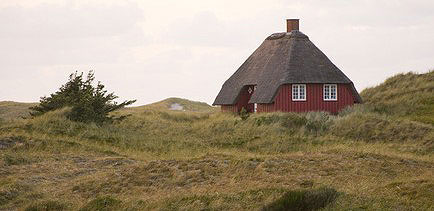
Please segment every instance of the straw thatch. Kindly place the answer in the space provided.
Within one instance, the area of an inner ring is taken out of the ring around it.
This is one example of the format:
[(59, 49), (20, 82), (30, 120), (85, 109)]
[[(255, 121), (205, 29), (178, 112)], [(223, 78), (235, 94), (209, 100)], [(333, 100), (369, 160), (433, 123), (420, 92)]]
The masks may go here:
[(272, 103), (279, 87), (284, 84), (301, 83), (337, 83), (350, 85), (356, 102), (361, 104), (361, 99), (351, 80), (330, 61), (325, 54), (314, 45), (305, 34), (297, 30), (294, 30), (288, 33), (275, 33), (268, 37), (241, 66), (224, 84), (213, 104), (214, 105), (231, 105), (236, 103), (239, 94), (242, 88), (247, 85), (256, 85), (257, 87), (250, 100), (249, 103)]

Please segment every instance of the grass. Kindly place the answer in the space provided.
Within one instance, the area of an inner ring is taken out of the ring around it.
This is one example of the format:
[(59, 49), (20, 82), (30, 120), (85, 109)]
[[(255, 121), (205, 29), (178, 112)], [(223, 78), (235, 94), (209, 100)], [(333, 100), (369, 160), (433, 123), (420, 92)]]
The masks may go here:
[(265, 206), (262, 210), (267, 211), (294, 211), (317, 210), (323, 208), (329, 204), (335, 201), (338, 196), (338, 192), (331, 188), (327, 188), (323, 187), (318, 189), (312, 190), (306, 190), (288, 191), (277, 200)]
[(9, 101), (0, 101), (0, 122), (2, 121), (15, 119), (20, 118), (26, 118), (30, 117), (29, 112), (29, 107), (35, 106), (38, 104), (36, 103), (20, 103)]
[(48, 201), (44, 201), (32, 204), (28, 206), (25, 210), (26, 211), (53, 211), (66, 210), (67, 208), (68, 207), (64, 204), (57, 201), (54, 201), (50, 200)]
[[(389, 111), (394, 105), (380, 109), (370, 102), (344, 110), (338, 115), (331, 115), (322, 112), (253, 114), (245, 120), (234, 114), (217, 112), (213, 107), (190, 101), (182, 102), (187, 111), (169, 111), (168, 106), (173, 102), (169, 100), (149, 106), (129, 108), (116, 112), (115, 115), (132, 114), (122, 122), (100, 126), (69, 121), (65, 116), (66, 109), (56, 111), (31, 119), (8, 120), (0, 123), (0, 210), (208, 210), (286, 210), (290, 207), (296, 210), (360, 210), (433, 210), (434, 163), (433, 154), (434, 126), (424, 120), (415, 119), (413, 113), (396, 113)], [(371, 89), (370, 93), (381, 91)]]
[(119, 205), (121, 204), (121, 201), (109, 196), (104, 196), (100, 197), (96, 197), (98, 198), (92, 200), (85, 205), (85, 206), (80, 209), (80, 211), (92, 211), (96, 210), (101, 211), (105, 211), (116, 210), (120, 209)]
[(377, 86), (363, 90), (361, 93), (363, 100), (370, 105), (372, 110), (381, 113), (386, 113), (389, 115), (394, 115), (429, 124), (434, 124), (434, 99), (433, 95), (434, 87), (434, 70), (424, 74), (419, 74), (411, 72), (403, 74), (398, 74), (388, 79), (383, 83)]
[(146, 110), (157, 110), (155, 111), (169, 110), (172, 104), (178, 104), (182, 106), (183, 107), (183, 111), (198, 112), (204, 112), (217, 111), (218, 109), (217, 107), (213, 107), (204, 102), (192, 101), (185, 99), (180, 98), (176, 98), (172, 97), (174, 98), (168, 98), (164, 100), (154, 103), (148, 105), (135, 107), (131, 107), (127, 109), (125, 109), (131, 112), (140, 112)]

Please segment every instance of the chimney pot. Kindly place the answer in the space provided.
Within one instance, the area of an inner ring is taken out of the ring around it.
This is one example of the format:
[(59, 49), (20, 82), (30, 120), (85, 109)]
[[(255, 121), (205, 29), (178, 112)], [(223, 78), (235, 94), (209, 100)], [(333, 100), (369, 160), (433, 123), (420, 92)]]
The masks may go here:
[(287, 19), (287, 32), (291, 32), (293, 30), (299, 30), (299, 19)]

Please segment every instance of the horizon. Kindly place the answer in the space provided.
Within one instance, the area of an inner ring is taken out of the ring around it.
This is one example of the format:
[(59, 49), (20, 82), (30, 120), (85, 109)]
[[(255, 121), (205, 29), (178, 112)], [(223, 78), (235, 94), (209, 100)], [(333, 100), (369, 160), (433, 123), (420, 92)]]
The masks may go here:
[(0, 52), (0, 101), (8, 101), (33, 103), (55, 91), (68, 80), (68, 75), (76, 71), (82, 72), (95, 71), (96, 80), (102, 82), (110, 92), (114, 92), (119, 97), (118, 101), (137, 99), (133, 106), (141, 106), (174, 97), (212, 104), (222, 85), (270, 34), (285, 31), (287, 18), (300, 18), (300, 29), (338, 67), (351, 79), (359, 92), (366, 88), (376, 86), (392, 75), (409, 72), (426, 73), (434, 68), (430, 63), (434, 53), (431, 49), (434, 44), (433, 13), (434, 1), (385, 1), (343, 2), (338, 0), (326, 2), (320, 1), (297, 1), (277, 0), (266, 3), (259, 1), (241, 1), (226, 3), (230, 1), (196, 1), (192, 0), (180, 2), (130, 1), (125, 2), (109, 1), (73, 1), (25, 0), (10, 2), (0, 2), (0, 44), (2, 48)]

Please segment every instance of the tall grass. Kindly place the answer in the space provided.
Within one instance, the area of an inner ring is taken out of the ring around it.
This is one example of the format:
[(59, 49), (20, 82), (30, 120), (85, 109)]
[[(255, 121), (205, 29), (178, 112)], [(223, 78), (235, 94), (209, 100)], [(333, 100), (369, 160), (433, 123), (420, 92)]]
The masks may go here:
[[(89, 124), (70, 121), (65, 115), (69, 108), (47, 113), (31, 119), (0, 120), (0, 209), (10, 210), (27, 208), (31, 210), (69, 209), (76, 210), (118, 209), (141, 210), (191, 210), (210, 209), (223, 210), (264, 209), (273, 210), (297, 208), (302, 209), (371, 209), (382, 210), (411, 209), (428, 210), (432, 209), (432, 179), (434, 126), (428, 122), (418, 119), (418, 110), (413, 111), (394, 104), (409, 96), (405, 93), (385, 95), (378, 92), (402, 86), (394, 79), (385, 86), (368, 90), (365, 94), (367, 103), (350, 107), (335, 115), (322, 112), (294, 113), (266, 113), (252, 114), (244, 120), (235, 114), (216, 112), (214, 108), (202, 107), (200, 111), (171, 111), (166, 108), (172, 101), (145, 107), (127, 108), (113, 114), (118, 115), (132, 114), (123, 121), (103, 125)], [(423, 76), (408, 74), (397, 78), (410, 78), (427, 82)], [(429, 93), (422, 93), (417, 99), (429, 97)], [(407, 85), (411, 90), (412, 82)]]
[(379, 113), (383, 113), (389, 115), (403, 117), (429, 124), (434, 124), (434, 71), (431, 70), (429, 73), (419, 74), (411, 72), (404, 74), (398, 74), (389, 78), (383, 83), (377, 86), (363, 90), (361, 95), (365, 103), (369, 105), (374, 110)]
[(275, 201), (263, 207), (262, 211), (303, 211), (310, 210), (308, 211), (318, 210), (326, 206), (331, 203), (336, 199), (338, 195), (337, 191), (331, 188), (324, 187), (314, 190), (303, 190), (289, 191), (285, 193), (282, 197)]
[(321, 143), (325, 140), (342, 139), (369, 142), (397, 142), (410, 141), (414, 143), (424, 143), (431, 147), (434, 135), (433, 126), (385, 115), (359, 108), (343, 111), (338, 117), (324, 112), (294, 113), (271, 113), (253, 114), (246, 121), (235, 115), (226, 113), (203, 113), (168, 111), (145, 111), (134, 115), (121, 122), (99, 126), (95, 124), (88, 124), (70, 121), (65, 116), (67, 109), (51, 112), (33, 119), (23, 120), (16, 122), (14, 127), (4, 127), (0, 129), (9, 133), (20, 134), (37, 140), (37, 137), (49, 137), (58, 138), (89, 145), (109, 148), (114, 147), (119, 154), (134, 151), (156, 156), (168, 156), (189, 154), (195, 156), (200, 156), (214, 150), (235, 150), (253, 153), (283, 153), (300, 150), (313, 144)]

